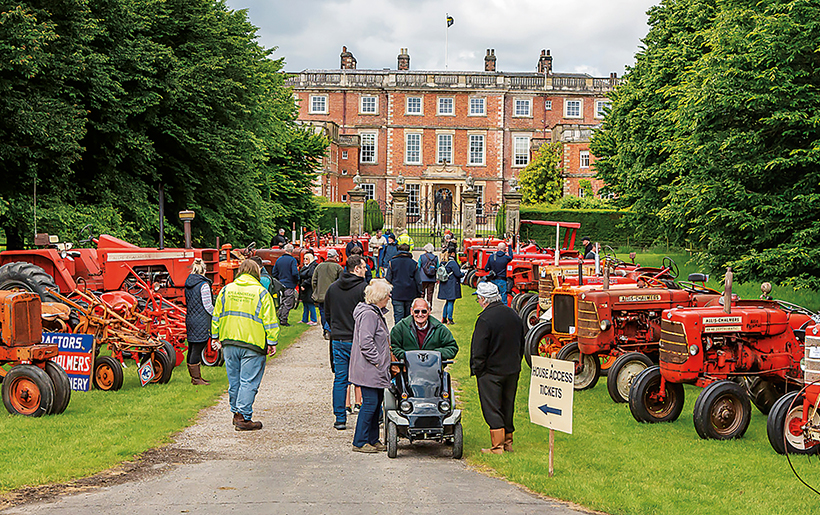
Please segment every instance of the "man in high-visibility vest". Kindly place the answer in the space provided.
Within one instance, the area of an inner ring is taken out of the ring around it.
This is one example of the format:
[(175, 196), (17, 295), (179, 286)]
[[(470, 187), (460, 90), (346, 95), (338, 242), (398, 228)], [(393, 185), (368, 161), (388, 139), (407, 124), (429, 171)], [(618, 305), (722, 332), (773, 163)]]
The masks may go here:
[(410, 236), (407, 231), (408, 230), (403, 230), (401, 234), (397, 240), (397, 244), (402, 245), (400, 244), (405, 244), (409, 245), (411, 253), (414, 249), (414, 240)]
[(262, 429), (262, 422), (252, 421), (253, 403), (264, 373), (266, 357), (275, 355), (278, 341), (279, 327), (272, 297), (260, 282), (260, 266), (252, 260), (246, 259), (240, 265), (236, 279), (221, 290), (215, 302), (211, 328), (212, 344), (215, 349), (222, 347), (229, 384), (229, 399), (235, 430), (242, 431)]

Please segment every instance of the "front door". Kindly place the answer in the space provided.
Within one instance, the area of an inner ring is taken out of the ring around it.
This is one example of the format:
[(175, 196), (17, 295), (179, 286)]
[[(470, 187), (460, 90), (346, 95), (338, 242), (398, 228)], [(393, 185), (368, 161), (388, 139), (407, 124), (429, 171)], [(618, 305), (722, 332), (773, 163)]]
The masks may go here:
[(453, 208), (455, 189), (453, 185), (438, 185), (435, 187), (434, 202), (434, 209), (435, 209), (437, 225), (444, 224), (452, 224)]

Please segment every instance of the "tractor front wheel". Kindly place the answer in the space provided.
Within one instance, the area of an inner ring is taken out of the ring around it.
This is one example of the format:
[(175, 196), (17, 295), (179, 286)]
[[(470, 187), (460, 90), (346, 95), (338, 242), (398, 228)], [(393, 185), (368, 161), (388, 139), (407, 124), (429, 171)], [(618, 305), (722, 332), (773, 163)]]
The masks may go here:
[(202, 350), (201, 355), (201, 360), (204, 365), (211, 367), (218, 367), (224, 365), (224, 358), (223, 354), (222, 349), (214, 350), (211, 346), (209, 341)]
[(93, 384), (95, 388), (104, 391), (117, 391), (122, 387), (123, 381), (123, 373), (122, 366), (119, 361), (111, 356), (99, 356), (94, 363)]
[(541, 322), (538, 312), (538, 303), (537, 302), (530, 302), (521, 309), (520, 314), (524, 327), (525, 334)]
[(624, 403), (628, 401), (630, 388), (636, 376), (649, 367), (653, 365), (652, 361), (644, 354), (637, 352), (631, 352), (618, 357), (609, 369), (607, 377), (607, 389), (610, 396), (615, 403)]
[[(173, 371), (173, 367), (171, 363), (171, 359), (162, 349), (158, 349), (151, 357), (152, 363), (154, 370), (154, 378), (149, 382), (156, 384), (165, 384), (169, 382)], [(140, 365), (144, 364), (149, 357), (145, 356), (140, 361)]]
[(49, 360), (45, 362), (45, 370), (49, 377), (52, 381), (54, 389), (54, 402), (51, 410), (49, 414), (59, 414), (63, 413), (69, 404), (72, 390), (69, 378), (65, 370), (60, 365), (53, 361)]
[(51, 412), (54, 401), (54, 385), (46, 372), (34, 365), (16, 365), (6, 374), (2, 386), (2, 399), (5, 407), (10, 414), (16, 414), (34, 417), (40, 417)]
[(704, 439), (725, 440), (742, 437), (749, 425), (751, 417), (751, 404), (747, 394), (743, 388), (735, 382), (724, 380), (713, 383), (705, 388), (697, 398), (694, 408), (694, 424), (699, 436)]
[(681, 414), (684, 403), (684, 393), (683, 384), (666, 382), (664, 389), (661, 393), (661, 375), (659, 366), (655, 365), (647, 368), (634, 378), (628, 397), (628, 403), (633, 417), (639, 422), (651, 423), (670, 422), (675, 421)]
[(525, 359), (528, 365), (532, 368), (532, 356), (553, 357), (561, 350), (563, 343), (552, 335), (552, 322), (541, 322), (532, 328), (527, 334), (525, 341)]
[(804, 416), (804, 396), (794, 392), (790, 392), (776, 401), (772, 407), (767, 419), (767, 435), (770, 443), (775, 451), (780, 454), (817, 454), (820, 450), (820, 442), (808, 439), (804, 435), (802, 427), (808, 422), (816, 427), (820, 426), (820, 415), (814, 406), (810, 407), (811, 416)]
[(561, 348), (556, 357), (562, 360), (575, 362), (575, 369), (574, 390), (583, 390), (593, 388), (597, 383), (600, 376), (600, 361), (597, 354), (589, 355), (581, 355), (577, 342), (572, 342)]

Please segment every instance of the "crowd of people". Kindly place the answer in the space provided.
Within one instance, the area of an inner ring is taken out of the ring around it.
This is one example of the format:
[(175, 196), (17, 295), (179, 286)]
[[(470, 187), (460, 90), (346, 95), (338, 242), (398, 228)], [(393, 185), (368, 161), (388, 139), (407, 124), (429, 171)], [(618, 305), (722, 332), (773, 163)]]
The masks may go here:
[[(408, 350), (436, 350), (445, 361), (454, 359), (459, 347), (448, 326), (454, 324), (454, 304), (462, 296), (460, 281), (464, 275), (456, 259), (458, 243), (452, 235), (447, 233), (439, 250), (428, 242), (418, 260), (412, 254), (414, 243), (405, 230), (398, 236), (378, 231), (366, 242), (374, 267), (364, 258), (364, 246), (356, 234), (346, 246), (344, 268), (340, 264), (339, 253), (334, 249), (326, 250), (326, 259), (320, 262), (311, 250), (303, 252), (301, 267), (282, 229), (272, 241), (284, 251), (273, 264), (256, 257), (242, 261), (235, 280), (223, 288), (214, 300), (202, 261), (195, 261), (186, 286), (187, 318), (189, 346), (188, 365), (193, 385), (207, 385), (200, 372), (199, 357), (209, 338), (214, 349), (222, 348), (229, 385), (229, 402), (236, 431), (261, 429), (262, 423), (252, 420), (253, 403), (265, 369), (265, 357), (275, 354), (280, 326), (289, 326), (288, 317), (298, 297), (303, 307), (301, 323), (322, 326), (324, 338), (329, 341), (329, 358), (334, 377), (332, 389), (333, 428), (347, 430), (348, 416), (358, 412), (353, 440), (353, 451), (375, 453), (386, 449), (379, 437), (383, 396), (398, 371), (390, 363), (403, 360)], [(523, 348), (523, 329), (519, 316), (506, 305), (506, 266), (513, 254), (502, 242), (487, 262), (488, 280), (480, 283), (475, 295), (483, 310), (475, 322), (470, 355), (470, 374), (476, 376), (482, 413), (490, 428), (491, 446), (483, 452), (501, 453), (512, 451), (513, 410)], [(436, 284), (444, 305), (440, 319), (433, 316), (432, 307)], [(394, 327), (388, 330), (388, 304), (392, 304)], [(350, 397), (355, 388), (355, 405), (350, 408)]]

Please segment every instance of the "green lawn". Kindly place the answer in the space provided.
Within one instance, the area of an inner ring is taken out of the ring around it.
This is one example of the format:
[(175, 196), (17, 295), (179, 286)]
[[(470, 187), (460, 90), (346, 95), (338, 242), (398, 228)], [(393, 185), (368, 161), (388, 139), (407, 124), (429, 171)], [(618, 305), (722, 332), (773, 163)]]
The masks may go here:
[[(135, 365), (131, 361), (121, 390), (114, 392), (73, 392), (69, 406), (63, 414), (38, 418), (11, 416), (3, 408), (0, 414), (0, 450), (5, 464), (0, 470), (0, 493), (21, 487), (60, 482), (94, 474), (134, 457), (149, 449), (170, 441), (171, 435), (192, 424), (200, 409), (214, 404), (228, 386), (224, 367), (214, 368), (202, 367), (202, 376), (211, 382), (210, 386), (192, 387), (185, 363), (174, 369), (171, 381), (164, 385), (139, 386)], [(301, 307), (290, 314), (292, 326), (281, 328), (278, 351), (282, 351), (307, 329), (306, 325), (294, 323), (301, 318)]]
[[(680, 418), (674, 423), (654, 425), (636, 423), (626, 405), (613, 403), (608, 396), (604, 377), (594, 389), (575, 393), (573, 435), (555, 432), (555, 477), (547, 477), (548, 429), (530, 423), (527, 408), (530, 369), (523, 363), (516, 404), (515, 453), (500, 456), (481, 454), (480, 447), (489, 447), (489, 431), (482, 418), (474, 379), (469, 376), (469, 345), (475, 318), (480, 310), (470, 288), (464, 286), (464, 297), (456, 303), (454, 317), (457, 324), (451, 327), (461, 349), (451, 372), (460, 385), (459, 400), (464, 411), (465, 457), (469, 463), (542, 494), (576, 503), (612, 514), (761, 514), (817, 512), (817, 498), (795, 478), (785, 457), (775, 454), (766, 437), (766, 417), (755, 410), (748, 431), (741, 440), (723, 442), (701, 440), (696, 434), (692, 420), (692, 410), (699, 388), (686, 386), (686, 405)], [(816, 488), (820, 485), (820, 465), (815, 458), (795, 456), (791, 459), (803, 478)], [(818, 296), (796, 296), (776, 293), (775, 297), (817, 308)], [(664, 256), (641, 256), (642, 264), (653, 265)], [(758, 285), (742, 285), (735, 290), (741, 292), (759, 292)], [(675, 256), (684, 277), (691, 270), (682, 263), (686, 256)]]

